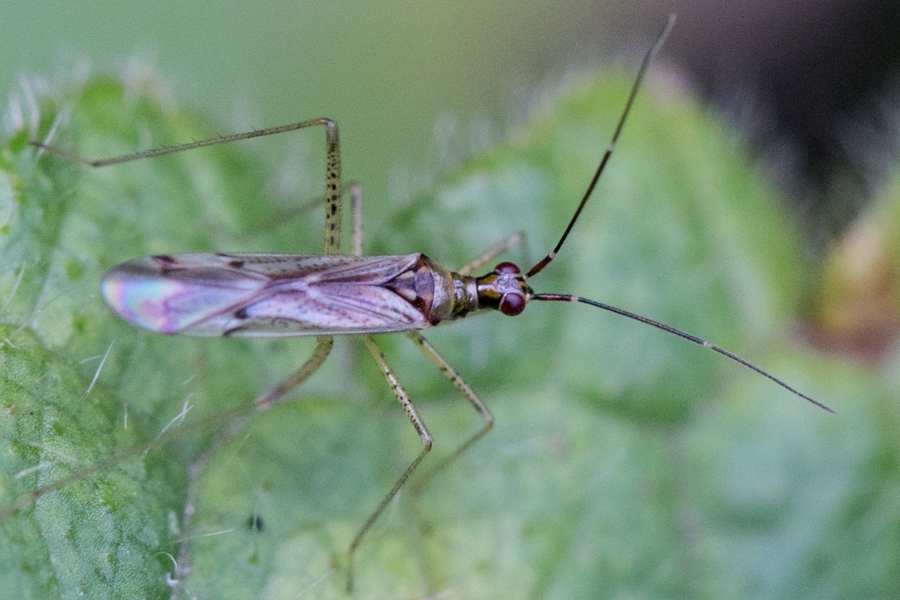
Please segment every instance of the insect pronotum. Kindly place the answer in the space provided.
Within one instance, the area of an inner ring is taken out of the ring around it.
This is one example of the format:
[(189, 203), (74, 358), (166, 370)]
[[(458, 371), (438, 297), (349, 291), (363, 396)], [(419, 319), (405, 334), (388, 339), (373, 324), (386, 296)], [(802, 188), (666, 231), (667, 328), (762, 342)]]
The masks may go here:
[[(353, 537), (347, 556), (348, 586), (352, 586), (353, 556), (370, 528), (433, 447), (431, 434), (371, 334), (403, 331), (470, 402), (483, 420), (483, 426), (435, 468), (436, 472), (451, 462), (491, 429), (494, 420), (488, 408), (418, 331), (491, 308), (511, 317), (521, 314), (529, 301), (580, 302), (625, 316), (708, 348), (752, 370), (807, 401), (833, 413), (830, 408), (742, 358), (693, 335), (645, 317), (600, 302), (568, 294), (535, 293), (527, 281), (553, 262), (584, 208), (608, 162), (648, 68), (675, 23), (672, 15), (642, 62), (610, 142), (576, 210), (554, 248), (524, 274), (513, 262), (502, 262), (483, 277), (470, 276), (474, 270), (516, 242), (514, 237), (454, 273), (421, 253), (393, 256), (362, 256), (357, 216), (353, 254), (342, 256), (340, 245), (343, 188), (337, 123), (323, 118), (96, 161), (92, 161), (37, 141), (31, 144), (91, 167), (100, 167), (257, 137), (322, 126), (326, 135), (325, 238), (323, 256), (218, 253), (159, 255), (131, 260), (109, 270), (102, 279), (102, 294), (111, 309), (131, 324), (157, 333), (203, 336), (267, 337), (316, 335), (316, 346), (310, 358), (280, 384), (253, 401), (256, 407), (265, 409), (280, 401), (318, 369), (330, 352), (334, 335), (358, 335), (366, 346), (421, 439), (423, 448)], [(357, 214), (361, 197), (357, 188), (352, 195)]]

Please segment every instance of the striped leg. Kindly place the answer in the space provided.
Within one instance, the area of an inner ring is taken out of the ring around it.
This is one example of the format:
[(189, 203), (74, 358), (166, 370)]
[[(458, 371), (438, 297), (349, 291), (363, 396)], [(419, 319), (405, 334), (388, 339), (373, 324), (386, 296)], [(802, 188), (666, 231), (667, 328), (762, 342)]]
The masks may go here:
[(348, 550), (348, 576), (347, 587), (350, 592), (353, 587), (353, 558), (365, 535), (415, 470), (431, 449), (433, 442), (432, 437), (406, 392), (388, 363), (384, 355), (371, 336), (360, 336), (375, 360), (391, 389), (403, 408), (423, 443), (423, 450), (406, 469), (377, 507), (367, 519), (355, 536)]
[(405, 333), (431, 361), (469, 401), (484, 421), (484, 426), (464, 442), (449, 455), (434, 467), (414, 485), (415, 491), (420, 491), (428, 481), (467, 451), (471, 446), (490, 431), (494, 422), (494, 418), (487, 406), (481, 401), (468, 385), (422, 335), (417, 330)]

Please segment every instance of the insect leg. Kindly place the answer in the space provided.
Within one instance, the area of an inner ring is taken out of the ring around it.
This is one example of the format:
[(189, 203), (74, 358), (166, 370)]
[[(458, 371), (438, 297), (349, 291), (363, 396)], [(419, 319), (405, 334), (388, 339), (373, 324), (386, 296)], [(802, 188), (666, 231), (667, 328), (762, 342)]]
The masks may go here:
[[(312, 354), (300, 368), (278, 385), (265, 394), (254, 400), (253, 406), (261, 411), (266, 410), (283, 400), (286, 394), (301, 384), (320, 367), (332, 349), (334, 339), (330, 336), (317, 337), (316, 346)], [(180, 524), (182, 531), (189, 531), (194, 509), (194, 498), (196, 494), (196, 484), (202, 472), (217, 449), (221, 447), (238, 434), (244, 424), (243, 420), (232, 421), (225, 429), (189, 468), (189, 484), (187, 490), (187, 497)], [(189, 551), (188, 546), (192, 537), (189, 535), (184, 537), (179, 549), (177, 564), (181, 565), (178, 569), (180, 579), (189, 568)]]
[(325, 237), (324, 252), (327, 256), (340, 254), (341, 225), (342, 215), (342, 195), (341, 164), (338, 129), (337, 124), (332, 121), (323, 119), (326, 129), (326, 178)]
[(461, 275), (470, 275), (474, 272), (480, 270), (483, 266), (491, 261), (498, 255), (507, 250), (524, 242), (526, 237), (524, 232), (517, 232), (489, 249), (482, 254), (471, 261), (456, 272)]
[(288, 392), (301, 384), (319, 368), (331, 351), (333, 344), (333, 336), (323, 336), (317, 338), (316, 346), (311, 356), (300, 368), (278, 385), (265, 394), (254, 400), (254, 405), (260, 410), (265, 410), (281, 401)]
[(338, 126), (334, 121), (326, 118), (320, 118), (290, 124), (198, 141), (174, 146), (158, 148), (111, 158), (96, 160), (88, 159), (54, 146), (39, 141), (29, 141), (30, 145), (61, 156), (84, 165), (95, 168), (186, 151), (194, 149), (293, 131), (314, 126), (324, 126), (326, 130), (325, 240), (324, 249), (325, 254), (340, 254), (342, 180), (341, 179), (341, 163), (339, 143)]
[(492, 428), (494, 420), (493, 416), (488, 408), (476, 395), (466, 383), (424, 337), (415, 330), (405, 333), (419, 348), (425, 355), (453, 384), (469, 401), (483, 419), (485, 425), (428, 472), (423, 478), (415, 483), (414, 487), (416, 491), (421, 490), (428, 481), (454, 461), (466, 451)]
[(355, 256), (362, 256), (362, 239), (363, 235), (362, 226), (362, 187), (360, 183), (353, 182), (349, 184), (352, 200), (352, 220), (353, 224), (352, 239), (353, 249), (352, 254)]
[(406, 469), (372, 514), (367, 519), (355, 536), (348, 550), (348, 592), (353, 586), (353, 557), (363, 538), (375, 522), (431, 449), (433, 442), (432, 437), (413, 404), (388, 363), (384, 355), (371, 336), (360, 336), (375, 360), (396, 397), (399, 401), (423, 443), (423, 450)]

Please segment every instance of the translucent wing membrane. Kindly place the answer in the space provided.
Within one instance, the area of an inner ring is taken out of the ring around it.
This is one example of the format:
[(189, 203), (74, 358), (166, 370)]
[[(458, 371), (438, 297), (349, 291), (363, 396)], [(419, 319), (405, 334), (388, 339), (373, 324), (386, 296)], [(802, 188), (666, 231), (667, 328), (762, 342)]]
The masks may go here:
[(162, 333), (201, 336), (289, 336), (386, 332), (424, 329), (431, 324), (408, 300), (383, 286), (415, 265), (420, 258), (420, 254), (374, 257), (338, 256), (302, 256), (269, 254), (237, 255), (216, 253), (154, 256), (132, 260), (110, 270), (102, 280), (102, 293), (110, 307), (126, 321), (141, 328)]

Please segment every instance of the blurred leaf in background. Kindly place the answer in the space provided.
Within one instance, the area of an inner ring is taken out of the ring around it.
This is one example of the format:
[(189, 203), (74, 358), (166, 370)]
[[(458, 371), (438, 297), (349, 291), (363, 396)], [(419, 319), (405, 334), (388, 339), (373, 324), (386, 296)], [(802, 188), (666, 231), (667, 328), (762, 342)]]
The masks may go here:
[[(577, 293), (664, 321), (734, 350), (839, 410), (830, 416), (728, 360), (660, 332), (584, 306), (537, 305), (515, 320), (489, 314), (431, 331), (427, 336), (496, 413), (495, 430), (417, 496), (404, 492), (380, 519), (357, 555), (357, 588), (365, 598), (792, 597), (891, 597), (899, 569), (895, 368), (879, 372), (818, 355), (792, 339), (805, 273), (800, 240), (763, 177), (718, 123), (663, 79), (648, 81), (595, 197), (556, 261), (531, 282), (538, 291)], [(298, 134), (310, 144), (302, 182), (285, 192), (276, 169), (265, 165), (281, 144), (256, 141), (93, 170), (26, 148), (27, 139), (44, 136), (62, 110), (70, 114), (53, 141), (84, 156), (101, 157), (202, 138), (222, 129), (175, 104), (155, 73), (138, 78), (91, 77), (39, 97), (40, 117), (20, 113), (0, 150), (0, 300), (2, 304), (0, 477), (1, 585), (21, 598), (186, 597), (244, 598), (343, 597), (345, 553), (352, 536), (419, 448), (419, 441), (373, 363), (348, 339), (291, 401), (247, 420), (227, 422), (241, 433), (223, 438), (221, 414), (240, 409), (306, 359), (311, 340), (196, 339), (148, 334), (120, 322), (104, 308), (97, 292), (102, 272), (123, 260), (148, 254), (214, 250), (319, 253), (322, 209), (304, 213), (296, 208), (320, 192), (323, 151), (318, 131)], [(469, 160), (427, 194), (392, 208), (367, 234), (366, 254), (424, 252), (452, 269), (517, 230), (529, 237), (510, 257), (530, 265), (549, 249), (570, 216), (609, 139), (634, 74), (575, 77), (507, 141)], [(401, 336), (379, 336), (378, 340), (436, 437), (432, 464), (478, 427), (478, 417), (445, 379)]]

